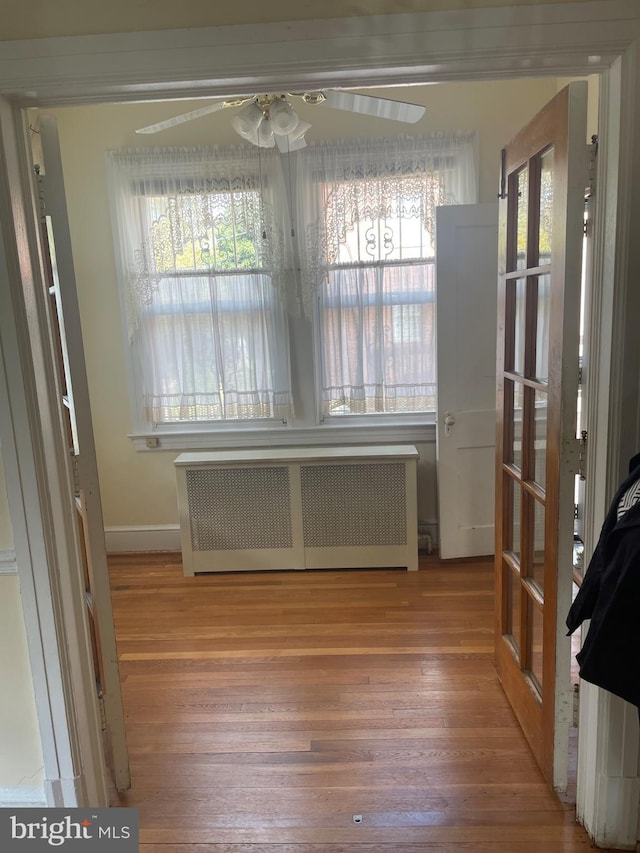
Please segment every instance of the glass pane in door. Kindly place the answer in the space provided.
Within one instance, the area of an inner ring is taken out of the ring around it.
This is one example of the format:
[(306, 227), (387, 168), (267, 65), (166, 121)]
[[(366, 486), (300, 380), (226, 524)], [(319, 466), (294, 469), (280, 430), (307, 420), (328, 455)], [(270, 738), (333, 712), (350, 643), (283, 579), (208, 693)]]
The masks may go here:
[(532, 550), (530, 560), (529, 576), (534, 582), (542, 594), (544, 588), (545, 527), (545, 508), (543, 504), (531, 496), (528, 496), (533, 505)]
[(531, 675), (537, 688), (542, 696), (543, 684), (543, 615), (542, 611), (538, 605), (530, 596), (527, 601), (528, 631), (528, 656)]
[(510, 484), (508, 492), (511, 498), (512, 506), (511, 521), (510, 550), (519, 562), (521, 555), (521, 506), (522, 502), (521, 493), (521, 485), (508, 477)]
[(519, 382), (515, 382), (513, 390), (513, 450), (512, 461), (518, 468), (522, 469), (522, 449), (523, 427), (524, 405), (524, 386)]
[(514, 372), (524, 375), (525, 369), (526, 317), (526, 280), (523, 278), (510, 283), (514, 290), (514, 301), (515, 309), (514, 350), (512, 368)]
[(551, 263), (553, 220), (554, 172), (554, 148), (550, 147), (540, 158), (540, 189), (539, 222), (538, 264), (542, 265)]
[(528, 231), (528, 191), (529, 171), (528, 167), (524, 167), (519, 173), (517, 177), (517, 227), (516, 250), (516, 269), (525, 269), (527, 265)]
[(545, 390), (535, 390), (534, 395), (534, 481), (544, 489), (546, 485), (547, 440), (547, 430), (548, 396)]
[(538, 276), (537, 289), (536, 343), (536, 378), (540, 381), (547, 382), (549, 370), (549, 339), (550, 317), (550, 292), (551, 278), (549, 274)]
[(505, 563), (504, 567), (507, 596), (506, 633), (511, 639), (513, 650), (519, 659), (521, 622), (521, 586), (519, 574), (511, 567)]

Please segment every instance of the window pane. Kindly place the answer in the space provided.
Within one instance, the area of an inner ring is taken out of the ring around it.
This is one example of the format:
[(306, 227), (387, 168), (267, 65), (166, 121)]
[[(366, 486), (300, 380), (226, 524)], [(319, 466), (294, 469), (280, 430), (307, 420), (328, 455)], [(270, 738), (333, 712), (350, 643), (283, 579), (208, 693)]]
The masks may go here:
[(545, 152), (540, 159), (540, 199), (539, 246), (539, 265), (550, 263), (551, 259), (553, 226), (554, 165), (554, 151), (553, 147)]
[(550, 303), (550, 287), (551, 279), (550, 274), (538, 276), (537, 299), (536, 342), (536, 378), (541, 381), (548, 381), (549, 345)]
[(162, 279), (143, 315), (145, 355), (148, 366), (148, 388), (145, 400), (150, 419), (157, 423), (183, 421), (268, 418), (285, 417), (290, 408), (290, 391), (287, 331), (283, 308), (275, 296), (269, 275), (262, 275), (168, 277)]
[(505, 461), (510, 462), (522, 470), (522, 447), (523, 425), (524, 395), (523, 385), (519, 382), (514, 382), (507, 379), (505, 382), (506, 400), (509, 400), (511, 393), (513, 396), (513, 406), (509, 409), (509, 402), (505, 407), (505, 418), (511, 417), (512, 421), (511, 436), (511, 446), (506, 448), (507, 457)]
[(429, 209), (446, 203), (443, 185), (436, 172), (393, 177), (385, 174), (333, 182), (327, 186), (324, 200), (329, 260), (332, 265), (425, 259), (432, 259), (435, 254), (433, 239), (433, 223), (429, 222)]
[(517, 224), (516, 269), (523, 269), (527, 267), (527, 253), (528, 237), (527, 233), (528, 225), (528, 181), (529, 171), (527, 166), (520, 171), (518, 175)]
[(321, 299), (321, 338), (323, 381), (323, 413), (327, 416), (379, 413), (433, 411), (435, 407), (436, 372), (435, 363), (434, 263), (392, 264), (338, 268), (331, 271)]
[(521, 587), (519, 574), (506, 564), (502, 567), (505, 574), (506, 590), (506, 628), (505, 633), (510, 636), (518, 658), (519, 658), (521, 623)]
[(541, 696), (543, 689), (543, 616), (542, 612), (535, 602), (530, 598), (528, 598), (528, 625), (529, 629), (528, 636), (528, 652), (530, 663), (530, 672)]
[(507, 317), (506, 322), (510, 325), (511, 337), (513, 344), (513, 350), (511, 353), (508, 348), (505, 354), (505, 369), (524, 375), (525, 343), (526, 315), (526, 278), (507, 281)]
[(546, 488), (547, 436), (547, 419), (548, 399), (547, 394), (543, 391), (536, 390), (534, 397), (535, 402), (534, 411), (534, 428), (535, 432), (534, 441), (534, 459), (535, 467), (534, 476), (535, 480), (542, 488)]
[(322, 217), (317, 244), (321, 284), (320, 349), (322, 361), (322, 412), (325, 417), (375, 414), (435, 411), (435, 318), (434, 297), (435, 216), (437, 207), (453, 202), (454, 188), (447, 182), (457, 168), (457, 157), (428, 157), (412, 149), (409, 157), (388, 147), (385, 140), (374, 140), (362, 151), (347, 149), (337, 158), (331, 149), (320, 145), (312, 155), (322, 196)]
[(544, 567), (545, 545), (545, 508), (542, 503), (532, 497), (528, 497), (533, 503), (532, 557), (529, 572), (529, 577), (533, 579), (541, 592), (544, 590)]
[(262, 202), (258, 190), (238, 192), (209, 192), (177, 193), (171, 196), (161, 195), (145, 197), (145, 216), (149, 224), (150, 250), (153, 254), (153, 268), (158, 273), (216, 270), (222, 271), (259, 269), (266, 266), (265, 255), (267, 244), (263, 236)]
[(514, 481), (512, 477), (505, 475), (505, 491), (504, 498), (511, 513), (511, 518), (510, 529), (508, 532), (508, 540), (507, 547), (519, 561), (521, 553), (521, 487), (518, 482)]

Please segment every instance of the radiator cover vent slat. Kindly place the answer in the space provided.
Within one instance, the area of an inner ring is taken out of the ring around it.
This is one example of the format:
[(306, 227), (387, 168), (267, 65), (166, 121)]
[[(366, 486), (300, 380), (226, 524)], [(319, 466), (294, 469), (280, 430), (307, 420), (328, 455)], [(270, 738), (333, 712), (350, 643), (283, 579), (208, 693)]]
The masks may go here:
[(287, 467), (256, 467), (248, 468), (191, 469), (186, 471), (189, 514), (191, 522), (191, 544), (194, 552), (271, 548), (292, 548), (292, 543), (289, 471)]
[(305, 547), (327, 547), (385, 545), (406, 545), (406, 504), (405, 465), (399, 463), (369, 464), (304, 465), (301, 470), (303, 537)]

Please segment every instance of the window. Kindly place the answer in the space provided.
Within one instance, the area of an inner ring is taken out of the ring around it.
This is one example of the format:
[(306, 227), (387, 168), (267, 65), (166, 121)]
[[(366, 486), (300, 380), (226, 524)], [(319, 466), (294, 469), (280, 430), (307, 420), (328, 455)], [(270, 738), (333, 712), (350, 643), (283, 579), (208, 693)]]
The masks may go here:
[(292, 411), (286, 314), (273, 282), (274, 230), (262, 189), (270, 185), (267, 177), (259, 182), (259, 163), (250, 150), (246, 156), (236, 153), (215, 159), (202, 151), (185, 150), (163, 153), (128, 152), (111, 155), (115, 207), (120, 237), (119, 255), (126, 265), (129, 336), (138, 366), (137, 387), (144, 419), (156, 425), (187, 422), (286, 419)]
[(312, 245), (307, 246), (310, 273), (317, 278), (319, 313), (318, 321), (322, 384), (320, 409), (324, 418), (349, 415), (422, 413), (436, 410), (435, 335), (435, 210), (439, 205), (472, 201), (475, 195), (469, 174), (472, 170), (472, 135), (428, 138), (420, 137), (372, 140), (367, 143), (326, 144), (313, 147), (308, 153), (307, 197), (301, 208), (321, 210)]
[[(139, 429), (180, 429), (203, 422), (208, 429), (254, 424), (254, 428), (274, 428), (283, 422), (309, 428), (310, 405), (299, 405), (303, 418), (295, 422), (291, 374), (296, 366), (296, 393), (313, 388), (321, 421), (351, 415), (398, 415), (432, 412), (435, 408), (435, 208), (441, 204), (470, 202), (475, 199), (473, 168), (474, 135), (468, 134), (316, 144), (287, 159), (251, 146), (228, 149), (136, 149), (108, 154), (117, 256), (130, 345), (132, 388)], [(317, 346), (301, 331), (300, 318), (315, 321)]]

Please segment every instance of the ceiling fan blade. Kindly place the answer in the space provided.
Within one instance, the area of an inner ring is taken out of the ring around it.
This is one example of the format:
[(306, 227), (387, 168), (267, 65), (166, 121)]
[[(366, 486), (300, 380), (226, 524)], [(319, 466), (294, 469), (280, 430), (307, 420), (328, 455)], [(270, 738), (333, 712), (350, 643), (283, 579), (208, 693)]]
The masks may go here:
[(415, 123), (425, 114), (425, 107), (416, 104), (337, 90), (326, 90), (324, 93), (326, 97), (326, 105), (330, 107), (354, 112), (374, 117), (388, 119), (408, 123)]
[(251, 96), (241, 99), (225, 100), (219, 101), (204, 107), (182, 114), (173, 117), (136, 130), (137, 134), (154, 134), (158, 132), (192, 120), (200, 118), (223, 109), (229, 106), (236, 106), (250, 100), (255, 96)]

